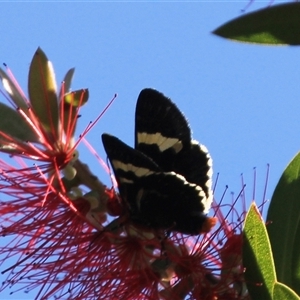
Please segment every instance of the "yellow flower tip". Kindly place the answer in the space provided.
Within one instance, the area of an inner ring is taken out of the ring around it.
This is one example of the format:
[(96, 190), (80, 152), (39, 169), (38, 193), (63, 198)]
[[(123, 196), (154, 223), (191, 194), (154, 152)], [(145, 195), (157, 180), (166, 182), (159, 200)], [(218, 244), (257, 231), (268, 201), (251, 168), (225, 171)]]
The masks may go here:
[(87, 196), (85, 194), (84, 199), (85, 199), (89, 202), (91, 209), (91, 210), (99, 212), (105, 212), (104, 206), (100, 204), (99, 200), (98, 198), (94, 196), (89, 196), (91, 195)]
[(64, 176), (67, 180), (73, 180), (77, 173), (77, 171), (71, 164), (67, 164), (65, 168), (62, 171), (62, 172)]
[(74, 150), (73, 154), (72, 155), (72, 159), (71, 157), (70, 163), (72, 164), (76, 161), (78, 160), (79, 156), (79, 151), (78, 150)]
[(97, 213), (107, 213), (107, 203), (106, 198), (101, 197), (101, 196), (97, 191), (91, 190), (91, 191), (87, 193), (84, 195), (84, 199), (90, 204), (90, 211)]
[(76, 200), (78, 198), (83, 196), (82, 190), (78, 187), (72, 187), (69, 193), (68, 194), (68, 198), (69, 196), (70, 200)]

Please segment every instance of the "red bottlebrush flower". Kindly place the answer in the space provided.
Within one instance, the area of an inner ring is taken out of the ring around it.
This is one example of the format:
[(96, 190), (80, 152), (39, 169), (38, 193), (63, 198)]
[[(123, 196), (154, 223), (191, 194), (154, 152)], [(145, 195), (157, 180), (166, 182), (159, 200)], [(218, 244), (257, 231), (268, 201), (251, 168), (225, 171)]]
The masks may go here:
[[(115, 219), (104, 228), (91, 208), (94, 204), (92, 195), (80, 197), (72, 200), (56, 190), (41, 176), (26, 181), (28, 185), (25, 194), (25, 185), (21, 192), (15, 179), (25, 176), (24, 170), (20, 171), (14, 170), (11, 177), (5, 177), (6, 182), (0, 189), (14, 199), (1, 203), (0, 209), (1, 234), (7, 236), (16, 236), (9, 244), (1, 248), (3, 266), (8, 259), (16, 259), (14, 264), (2, 269), (7, 276), (7, 280), (3, 282), (2, 289), (9, 288), (14, 292), (38, 290), (35, 299), (49, 299), (53, 297), (60, 299), (139, 299), (146, 300), (167, 299), (181, 300), (179, 299), (212, 300), (249, 299), (244, 289), (243, 269), (241, 262), (241, 227), (244, 212), (236, 216), (234, 203), (225, 217), (225, 206), (217, 204), (213, 207), (221, 224), (211, 232), (196, 237), (175, 233), (166, 236), (165, 232), (136, 227), (122, 219)], [(42, 187), (48, 189), (47, 201), (40, 201), (45, 196)], [(71, 204), (74, 208), (70, 209)]]
[[(22, 290), (29, 292), (33, 289), (38, 289), (38, 293), (35, 299), (48, 299), (47, 294), (53, 295), (67, 293), (66, 288), (73, 283), (67, 279), (71, 278), (76, 281), (72, 275), (77, 274), (83, 278), (86, 271), (94, 262), (95, 255), (91, 255), (91, 264), (89, 260), (89, 250), (95, 238), (95, 233), (103, 228), (102, 223), (106, 221), (103, 219), (104, 213), (93, 210), (93, 204), (91, 197), (83, 196), (73, 200), (57, 192), (41, 177), (31, 178), (26, 181), (24, 170), (19, 171), (15, 170), (10, 178), (1, 174), (1, 194), (7, 194), (8, 200), (0, 202), (0, 220), (1, 224), (0, 235), (5, 238), (7, 245), (0, 247), (0, 260), (2, 274), (8, 278), (2, 283), (0, 290), (9, 288), (14, 292)], [(20, 185), (21, 181), (13, 180), (22, 177), (26, 184)], [(44, 191), (47, 191), (47, 201), (42, 201), (46, 196)], [(99, 247), (101, 254), (108, 254)]]
[[(23, 290), (27, 291), (39, 287), (38, 299), (47, 293), (54, 294), (61, 282), (57, 278), (69, 265), (73, 266), (79, 262), (78, 257), (81, 250), (85, 253), (96, 231), (102, 230), (108, 210), (107, 205), (113, 195), (90, 171), (88, 167), (79, 160), (75, 148), (89, 130), (99, 119), (114, 99), (109, 104), (95, 122), (90, 124), (76, 142), (73, 137), (80, 107), (87, 101), (88, 91), (82, 90), (68, 93), (74, 70), (70, 70), (65, 77), (64, 82), (58, 95), (56, 95), (54, 76), (51, 65), (43, 51), (38, 49), (31, 63), (29, 75), (29, 101), (26, 97), (9, 71), (0, 70), (0, 77), (9, 96), (8, 100), (15, 106), (15, 110), (0, 103), (0, 151), (10, 154), (14, 159), (11, 165), (0, 159), (0, 193), (6, 197), (2, 198), (0, 209), (1, 233), (7, 242), (7, 246), (0, 246), (0, 261), (4, 277), (7, 273), (7, 279), (3, 282), (1, 290), (7, 287), (14, 289), (15, 285), (23, 284)], [(22, 158), (46, 162), (35, 167), (28, 167)], [(59, 267), (59, 261), (63, 267)], [(82, 189), (83, 184), (86, 188)]]
[[(0, 192), (6, 196), (7, 200), (0, 203), (0, 234), (9, 242), (4, 246), (0, 246), (0, 260), (2, 275), (7, 276), (0, 289), (10, 288), (13, 293), (23, 291), (27, 293), (38, 291), (33, 299), (73, 299), (100, 300), (104, 299), (173, 300), (193, 299), (198, 300), (214, 300), (247, 299), (248, 295), (244, 290), (243, 271), (241, 259), (241, 226), (244, 215), (229, 223), (223, 213), (224, 206), (215, 203), (214, 207), (215, 213), (221, 224), (209, 232), (216, 219), (211, 218), (205, 234), (195, 237), (173, 232), (168, 235), (164, 230), (154, 230), (135, 226), (127, 216), (128, 211), (113, 190), (109, 190), (92, 174), (87, 166), (78, 160), (72, 161), (77, 143), (73, 137), (79, 108), (85, 101), (83, 92), (67, 94), (62, 89), (68, 90), (72, 74), (66, 76), (65, 82), (57, 98), (55, 91), (49, 61), (39, 48), (32, 62), (29, 77), (29, 101), (20, 91), (13, 78), (0, 70), (0, 75), (8, 93), (16, 107), (16, 111), (12, 110), (26, 131), (22, 131), (18, 125), (13, 131), (0, 123), (0, 151), (27, 158), (45, 162), (45, 165), (29, 168), (19, 159), (20, 169), (0, 160)], [(228, 214), (235, 214), (234, 204)], [(106, 220), (107, 214), (118, 218)], [(75, 171), (69, 177), (68, 170)], [(89, 191), (82, 189), (83, 184)], [(9, 111), (5, 105), (4, 111)]]
[[(197, 237), (174, 233), (167, 237), (162, 229), (158, 231), (136, 227), (117, 218), (105, 227), (92, 209), (94, 203), (92, 195), (77, 197), (73, 200), (59, 192), (41, 176), (32, 176), (31, 170), (18, 170), (11, 167), (9, 175), (3, 173), (1, 189), (2, 193), (6, 193), (11, 199), (2, 203), (0, 207), (1, 235), (12, 237), (9, 244), (0, 248), (2, 269), (7, 278), (3, 283), (1, 289), (10, 288), (13, 293), (23, 291), (29, 293), (37, 289), (36, 299), (49, 299), (53, 297), (59, 299), (140, 299), (144, 300), (169, 299), (180, 300), (184, 299), (213, 300), (248, 299), (243, 287), (243, 272), (240, 258), (241, 250), (240, 235), (243, 215), (228, 223), (229, 214), (235, 216), (235, 208), (233, 204), (225, 218), (224, 206), (215, 204), (214, 208), (221, 224), (211, 232)], [(12, 265), (3, 267), (11, 259), (16, 260)], [(2, 169), (8, 170), (9, 166), (2, 164)], [(47, 189), (47, 201), (42, 201), (45, 195)]]
[[(69, 299), (76, 297), (80, 299), (146, 299), (150, 300), (161, 299), (193, 299), (197, 300), (208, 299), (248, 299), (248, 295), (244, 291), (241, 293), (240, 288), (243, 281), (243, 272), (240, 257), (241, 252), (240, 233), (242, 220), (239, 220), (238, 226), (232, 226), (223, 218), (219, 227), (205, 235), (201, 235), (196, 238), (174, 233), (167, 237), (163, 231), (145, 230), (129, 224), (112, 223), (102, 231), (85, 234), (77, 232), (76, 239), (71, 245), (77, 244), (76, 250), (69, 248), (61, 252), (59, 262), (45, 265), (42, 273), (60, 275), (60, 280), (52, 280), (52, 289), (48, 288), (42, 295), (41, 299), (47, 299), (55, 294), (58, 298)], [(222, 205), (214, 208), (220, 212)], [(56, 244), (52, 247), (59, 249)], [(49, 284), (49, 279), (45, 280)]]
[[(7, 190), (8, 186), (22, 194), (31, 193), (33, 189), (40, 189), (43, 196), (39, 197), (42, 204), (46, 201), (49, 192), (60, 193), (66, 196), (61, 198), (74, 212), (78, 214), (68, 197), (73, 199), (81, 196), (82, 192), (78, 187), (83, 184), (90, 189), (85, 199), (91, 202), (91, 210), (98, 215), (107, 211), (106, 203), (110, 197), (107, 188), (90, 172), (89, 168), (78, 159), (77, 146), (89, 130), (93, 127), (115, 98), (115, 96), (109, 104), (94, 122), (89, 125), (76, 142), (74, 138), (74, 134), (80, 107), (88, 101), (88, 90), (84, 89), (70, 92), (71, 81), (75, 70), (71, 68), (67, 73), (59, 92), (57, 92), (55, 78), (52, 65), (43, 51), (38, 47), (30, 65), (28, 84), (29, 100), (24, 94), (8, 68), (6, 73), (0, 69), (0, 76), (5, 89), (9, 97), (5, 97), (14, 105), (14, 109), (0, 103), (0, 151), (10, 154), (18, 161), (18, 168), (0, 161), (0, 169), (3, 183), (0, 187), (3, 193), (11, 195)], [(28, 168), (20, 158), (46, 162), (37, 166)], [(44, 177), (42, 185), (35, 184), (39, 177)], [(95, 226), (100, 227), (91, 215), (90, 220)]]
[[(31, 198), (15, 201), (10, 203), (16, 212), (14, 216), (9, 216), (9, 222), (2, 222), (1, 236), (15, 236), (8, 245), (1, 247), (2, 265), (7, 259), (16, 258), (15, 264), (1, 272), (7, 274), (7, 280), (3, 283), (2, 288), (9, 287), (19, 283), (24, 285), (25, 291), (29, 291), (39, 285), (40, 291), (38, 295), (55, 282), (60, 272), (59, 264), (73, 263), (69, 257), (64, 257), (64, 253), (73, 253), (82, 243), (86, 243), (85, 239), (95, 230), (85, 222), (72, 211), (53, 193), (49, 195), (49, 199), (44, 206), (41, 206), (39, 197), (32, 196)], [(75, 203), (75, 205), (82, 209), (83, 203)], [(7, 205), (7, 203), (2, 203), (1, 207)], [(30, 200), (31, 207), (27, 204)]]
[(78, 154), (75, 149), (80, 140), (84, 135), (77, 141), (73, 139), (80, 107), (86, 103), (88, 99), (88, 90), (85, 89), (69, 92), (74, 69), (70, 69), (67, 73), (59, 92), (57, 91), (55, 77), (52, 65), (43, 51), (39, 47), (34, 56), (30, 65), (28, 84), (29, 98), (27, 98), (17, 83), (9, 69), (6, 72), (0, 69), (0, 75), (4, 87), (9, 97), (7, 98), (15, 108), (13, 109), (1, 103), (0, 106), (1, 117), (0, 126), (0, 151), (8, 153), (15, 156), (20, 156), (29, 159), (46, 162), (46, 165), (39, 166), (45, 172), (50, 172), (58, 174), (59, 170), (65, 170), (65, 176), (69, 178), (74, 177), (76, 172), (72, 165), (77, 158)]
[[(1, 186), (2, 192), (6, 193), (13, 199), (1, 203), (0, 210), (1, 232), (2, 236), (15, 236), (9, 244), (0, 248), (2, 255), (2, 272), (7, 275), (7, 280), (3, 282), (2, 289), (9, 288), (14, 292), (38, 290), (35, 299), (48, 299), (52, 297), (59, 299), (146, 299), (150, 300), (161, 299), (225, 299), (247, 299), (246, 295), (238, 293), (238, 286), (241, 282), (242, 271), (240, 258), (240, 245), (233, 237), (239, 237), (241, 220), (228, 224), (225, 217), (221, 213), (223, 206), (216, 205), (215, 209), (221, 222), (220, 226), (210, 233), (198, 236), (197, 238), (175, 233), (166, 236), (164, 231), (147, 230), (133, 226), (128, 222), (116, 219), (104, 228), (95, 224), (103, 224), (96, 220), (91, 208), (93, 204), (91, 198), (83, 196), (72, 200), (61, 193), (57, 193), (42, 176), (26, 180), (24, 170), (14, 170), (11, 177), (3, 177), (6, 183)], [(17, 178), (22, 178), (27, 184), (20, 189)], [(3, 267), (10, 258), (16, 262), (8, 267)], [(42, 201), (45, 189), (48, 189), (47, 201)], [(231, 212), (235, 212), (233, 205)], [(70, 209), (71, 204), (74, 208)]]

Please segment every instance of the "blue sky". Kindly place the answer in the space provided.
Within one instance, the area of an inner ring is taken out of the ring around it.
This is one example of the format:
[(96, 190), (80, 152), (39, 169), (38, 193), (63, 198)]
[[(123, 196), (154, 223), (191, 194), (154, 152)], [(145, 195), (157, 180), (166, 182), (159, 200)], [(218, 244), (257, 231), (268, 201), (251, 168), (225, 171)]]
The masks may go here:
[[(240, 15), (243, 8), (249, 3), (245, 1), (157, 1), (39, 2), (1, 2), (0, 30), (1, 34), (0, 60), (9, 66), (26, 92), (29, 62), (39, 45), (53, 62), (58, 83), (69, 68), (76, 67), (73, 89), (88, 87), (90, 92), (90, 101), (82, 110), (78, 134), (82, 131), (89, 121), (93, 121), (116, 92), (118, 96), (113, 105), (87, 137), (101, 156), (106, 158), (100, 137), (103, 132), (111, 133), (133, 146), (135, 103), (140, 90), (146, 87), (154, 87), (173, 99), (189, 120), (195, 138), (208, 147), (214, 162), (214, 173), (220, 173), (216, 194), (217, 199), (223, 193), (225, 185), (229, 185), (229, 191), (239, 192), (241, 187), (240, 173), (244, 173), (248, 202), (252, 201), (253, 167), (257, 168), (258, 202), (261, 201), (267, 166), (270, 163), (270, 170), (268, 194), (269, 199), (284, 168), (300, 148), (299, 119), (300, 99), (299, 68), (300, 70), (299, 47), (266, 47), (232, 42), (213, 36), (210, 32), (225, 22)], [(88, 152), (83, 149), (80, 154), (82, 160), (93, 165), (92, 169), (104, 182), (109, 183), (109, 178)], [(269, 1), (255, 1), (249, 11), (267, 6)], [(22, 293), (13, 295), (8, 299), (32, 299), (34, 294), (26, 295)]]

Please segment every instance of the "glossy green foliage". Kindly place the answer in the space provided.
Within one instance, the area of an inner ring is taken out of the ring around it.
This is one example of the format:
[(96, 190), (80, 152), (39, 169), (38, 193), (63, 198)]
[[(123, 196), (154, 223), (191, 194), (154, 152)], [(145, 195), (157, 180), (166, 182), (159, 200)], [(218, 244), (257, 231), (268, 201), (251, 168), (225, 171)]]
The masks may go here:
[(39, 142), (38, 136), (35, 133), (33, 129), (22, 115), (16, 110), (11, 108), (4, 104), (0, 102), (0, 131), (1, 133), (0, 142), (2, 149), (5, 145), (12, 149), (14, 148), (14, 141), (16, 140), (34, 142)]
[(59, 116), (57, 93), (57, 90), (54, 72), (52, 64), (48, 59), (44, 52), (39, 48), (38, 48), (34, 55), (30, 65), (28, 83), (28, 89), (30, 101), (33, 109), (38, 119), (44, 130), (48, 133), (48, 137), (54, 142), (57, 138), (58, 134)]
[(245, 276), (249, 293), (250, 293), (252, 299), (266, 299), (264, 300), (272, 299), (273, 290), (273, 286), (276, 281), (276, 277), (271, 248), (264, 222), (255, 204), (252, 204), (247, 214), (244, 227), (243, 234), (244, 241), (243, 242), (243, 259), (245, 270)]
[(269, 238), (271, 242), (278, 280), (279, 280), (295, 290), (300, 295), (300, 229), (299, 225), (300, 217), (300, 153), (298, 153), (289, 164), (282, 175), (276, 187), (272, 197), (267, 217)]
[(277, 282), (276, 282), (274, 286), (273, 293), (273, 300), (298, 300), (300, 299), (298, 295), (292, 290), (287, 286), (281, 283)]
[(274, 45), (300, 45), (300, 3), (295, 2), (293, 3), (289, 3), (271, 6), (248, 14), (243, 14), (242, 16), (228, 22), (213, 31), (214, 34), (225, 38), (243, 42)]

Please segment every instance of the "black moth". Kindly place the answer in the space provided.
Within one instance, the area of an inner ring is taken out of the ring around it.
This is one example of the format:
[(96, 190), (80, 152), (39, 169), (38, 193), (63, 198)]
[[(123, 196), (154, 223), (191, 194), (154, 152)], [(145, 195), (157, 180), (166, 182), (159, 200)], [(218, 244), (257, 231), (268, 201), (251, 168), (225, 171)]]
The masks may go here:
[(121, 198), (127, 204), (131, 221), (153, 229), (164, 229), (194, 235), (207, 231), (214, 225), (206, 215), (211, 205), (213, 196), (211, 189), (212, 161), (206, 147), (191, 138), (191, 131), (187, 121), (175, 104), (161, 93), (152, 89), (143, 89), (140, 94), (137, 101), (135, 120), (135, 149), (130, 147), (117, 138), (107, 134), (102, 134), (102, 141), (116, 177)]

